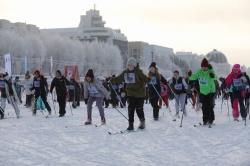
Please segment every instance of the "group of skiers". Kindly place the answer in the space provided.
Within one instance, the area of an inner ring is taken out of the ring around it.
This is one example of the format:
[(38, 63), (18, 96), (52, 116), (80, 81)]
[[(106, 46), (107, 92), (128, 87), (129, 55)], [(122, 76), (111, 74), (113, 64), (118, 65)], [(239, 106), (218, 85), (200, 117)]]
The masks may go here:
[[(204, 58), (201, 63), (201, 68), (194, 73), (190, 70), (187, 74), (187, 77), (181, 77), (179, 71), (175, 70), (172, 77), (167, 80), (163, 77), (157, 67), (155, 61), (150, 64), (147, 75), (143, 74), (135, 58), (128, 58), (126, 69), (120, 75), (109, 77), (102, 82), (95, 77), (92, 69), (88, 70), (85, 76), (85, 81), (82, 86), (77, 83), (74, 78), (67, 80), (62, 74), (60, 70), (56, 70), (56, 75), (53, 79), (49, 89), (46, 80), (37, 69), (34, 73), (34, 78), (30, 79), (30, 74), (25, 74), (25, 80), (17, 84), (25, 87), (26, 97), (26, 105), (31, 106), (32, 100), (34, 101), (33, 112), (35, 116), (39, 103), (45, 106), (50, 116), (51, 112), (51, 108), (47, 100), (48, 92), (53, 93), (54, 88), (56, 92), (57, 100), (59, 104), (59, 117), (63, 117), (66, 112), (67, 91), (69, 91), (69, 101), (73, 103), (72, 106), (75, 107), (80, 105), (80, 94), (82, 88), (84, 101), (87, 106), (87, 118), (86, 125), (92, 124), (92, 106), (95, 101), (100, 115), (102, 124), (106, 124), (106, 119), (103, 106), (105, 102), (106, 109), (111, 103), (114, 109), (118, 106), (119, 102), (121, 107), (125, 107), (128, 102), (128, 120), (129, 124), (127, 130), (134, 130), (134, 116), (135, 110), (140, 121), (138, 128), (143, 130), (146, 126), (144, 112), (144, 102), (146, 95), (152, 107), (152, 111), (154, 120), (159, 120), (159, 110), (162, 105), (162, 101), (169, 108), (168, 98), (175, 100), (175, 108), (176, 112), (175, 117), (179, 117), (179, 112), (182, 111), (182, 117), (188, 115), (185, 107), (188, 98), (194, 107), (199, 108), (200, 102), (203, 115), (203, 125), (212, 125), (215, 119), (214, 109), (218, 86), (217, 76), (211, 64)], [(242, 73), (239, 64), (235, 64), (227, 78), (220, 78), (222, 83), (221, 87), (223, 99), (228, 99), (229, 93), (232, 103), (233, 116), (236, 121), (239, 117), (238, 102), (240, 105), (240, 111), (242, 119), (246, 119), (247, 113), (244, 101), (245, 94), (249, 89), (249, 78), (246, 73)], [(9, 79), (8, 74), (4, 69), (1, 69), (0, 74), (1, 102), (1, 117), (4, 117), (5, 104), (7, 99), (14, 108), (19, 119), (20, 111), (16, 103), (16, 96), (13, 90), (12, 81)]]

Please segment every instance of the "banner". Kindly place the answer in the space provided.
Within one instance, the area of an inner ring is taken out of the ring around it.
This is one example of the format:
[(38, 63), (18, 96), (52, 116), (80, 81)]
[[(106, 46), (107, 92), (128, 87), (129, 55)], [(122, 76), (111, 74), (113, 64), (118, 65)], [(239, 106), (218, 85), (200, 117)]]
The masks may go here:
[(3, 55), (5, 56), (5, 69), (10, 77), (12, 75), (11, 64), (11, 56), (12, 55), (8, 54)]
[(28, 72), (27, 71), (27, 56), (25, 56), (24, 59), (24, 73)]
[(70, 78), (74, 78), (76, 81), (80, 81), (79, 71), (78, 70), (78, 66), (66, 66), (65, 68), (65, 72), (64, 73), (66, 74), (64, 74), (67, 79), (70, 80)]
[(53, 67), (53, 60), (52, 55), (50, 59), (51, 65), (51, 78), (55, 77), (54, 76)]

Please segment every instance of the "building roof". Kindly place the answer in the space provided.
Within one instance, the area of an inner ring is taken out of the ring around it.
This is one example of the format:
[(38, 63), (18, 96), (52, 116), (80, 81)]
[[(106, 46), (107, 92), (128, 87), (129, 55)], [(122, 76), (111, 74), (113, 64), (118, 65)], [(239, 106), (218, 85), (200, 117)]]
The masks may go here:
[(220, 63), (228, 63), (226, 56), (221, 52), (216, 50), (215, 48), (214, 50), (206, 54), (206, 58), (210, 61), (209, 62), (213, 61), (211, 62)]

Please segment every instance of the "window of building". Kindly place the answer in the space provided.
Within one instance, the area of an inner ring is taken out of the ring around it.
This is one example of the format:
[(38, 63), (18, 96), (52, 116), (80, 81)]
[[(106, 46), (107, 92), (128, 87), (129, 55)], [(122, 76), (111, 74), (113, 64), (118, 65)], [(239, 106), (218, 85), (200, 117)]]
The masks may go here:
[(133, 53), (137, 53), (137, 49), (133, 49)]

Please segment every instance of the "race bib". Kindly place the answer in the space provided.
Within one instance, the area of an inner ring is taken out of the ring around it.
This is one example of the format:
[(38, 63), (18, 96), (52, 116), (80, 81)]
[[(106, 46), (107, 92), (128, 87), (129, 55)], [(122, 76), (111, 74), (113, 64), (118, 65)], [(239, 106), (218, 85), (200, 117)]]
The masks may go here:
[(234, 87), (238, 87), (242, 86), (242, 83), (241, 79), (233, 79), (233, 85)]
[(124, 76), (125, 83), (135, 83), (135, 74), (133, 73), (125, 73)]
[(93, 94), (97, 94), (98, 92), (97, 88), (95, 86), (93, 87), (89, 86), (91, 87), (88, 87), (89, 93)]
[(117, 90), (115, 89), (117, 89), (117, 85), (112, 85), (113, 89)]
[(34, 81), (34, 87), (37, 87), (35, 88), (40, 87), (40, 81)]
[(150, 81), (149, 84), (154, 84), (155, 85), (157, 81), (155, 76), (152, 76)]
[(199, 78), (199, 84), (203, 86), (208, 86), (207, 79), (205, 78)]
[(72, 90), (76, 89), (75, 88), (75, 86), (73, 85), (69, 85), (69, 89)]
[(175, 84), (174, 87), (174, 89), (178, 90), (182, 90), (182, 84)]
[(27, 88), (31, 88), (32, 86), (33, 85), (28, 82), (25, 82), (24, 87)]
[(0, 81), (0, 88), (5, 88), (5, 82), (4, 81)]
[(119, 89), (122, 89), (124, 87), (123, 84), (119, 84)]

